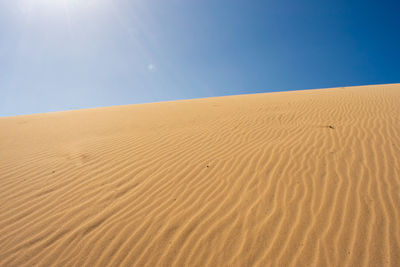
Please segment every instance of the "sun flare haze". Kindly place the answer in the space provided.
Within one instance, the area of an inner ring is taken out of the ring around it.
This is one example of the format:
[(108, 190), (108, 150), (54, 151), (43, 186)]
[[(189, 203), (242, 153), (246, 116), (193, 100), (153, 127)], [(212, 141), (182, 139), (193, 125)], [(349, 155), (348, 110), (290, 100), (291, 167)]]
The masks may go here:
[(293, 1), (278, 3), (259, 1), (229, 1), (93, 0), (17, 0), (0, 2), (0, 85), (2, 96), (0, 100), (0, 116), (14, 115), (105, 106), (213, 96), (352, 85), (390, 83), (398, 81), (399, 41), (396, 5), (392, 2), (381, 2), (367, 1), (361, 6), (353, 1), (346, 3), (320, 3), (316, 1)]

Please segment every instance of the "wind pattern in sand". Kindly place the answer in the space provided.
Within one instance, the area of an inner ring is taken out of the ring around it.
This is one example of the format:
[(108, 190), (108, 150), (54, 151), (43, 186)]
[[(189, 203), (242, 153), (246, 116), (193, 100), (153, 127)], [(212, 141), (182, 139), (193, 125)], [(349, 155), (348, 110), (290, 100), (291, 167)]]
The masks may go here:
[(157, 103), (0, 118), (0, 266), (400, 266), (400, 85), (380, 85), (235, 96)]

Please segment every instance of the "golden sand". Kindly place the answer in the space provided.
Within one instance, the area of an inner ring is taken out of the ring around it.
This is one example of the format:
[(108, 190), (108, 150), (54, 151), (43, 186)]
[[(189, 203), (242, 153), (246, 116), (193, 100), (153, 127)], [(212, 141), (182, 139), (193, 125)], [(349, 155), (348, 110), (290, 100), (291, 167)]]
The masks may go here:
[(113, 107), (0, 118), (0, 266), (308, 266), (400, 266), (400, 85), (395, 84), (246, 95)]

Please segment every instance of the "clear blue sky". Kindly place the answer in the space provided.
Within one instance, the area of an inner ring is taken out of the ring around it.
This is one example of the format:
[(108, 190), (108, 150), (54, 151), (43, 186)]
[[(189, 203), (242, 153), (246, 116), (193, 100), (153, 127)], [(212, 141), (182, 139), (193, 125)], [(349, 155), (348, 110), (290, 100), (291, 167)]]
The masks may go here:
[(180, 99), (289, 90), (400, 82), (400, 1), (359, 1), (347, 0), (325, 1), (316, 0), (302, 1), (168, 0), (0, 0), (0, 116), (6, 116), (106, 106)]

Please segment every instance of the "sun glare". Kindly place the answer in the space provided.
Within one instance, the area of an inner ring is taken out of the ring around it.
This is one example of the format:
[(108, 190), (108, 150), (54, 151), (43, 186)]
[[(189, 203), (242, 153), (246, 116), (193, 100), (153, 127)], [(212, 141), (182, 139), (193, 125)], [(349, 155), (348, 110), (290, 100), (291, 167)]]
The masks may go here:
[(107, 10), (107, 5), (113, 2), (106, 0), (39, 0), (21, 0), (19, 3), (21, 14), (27, 20), (46, 18), (46, 23), (57, 23), (63, 21), (69, 24), (69, 26), (81, 18), (95, 17), (100, 14), (105, 10)]
[(77, 0), (21, 0), (21, 8), (25, 10), (29, 10), (32, 12), (50, 12), (54, 13), (63, 11), (63, 12), (67, 9), (71, 9), (79, 11), (83, 11), (94, 6), (99, 0), (91, 0), (87, 1)]

